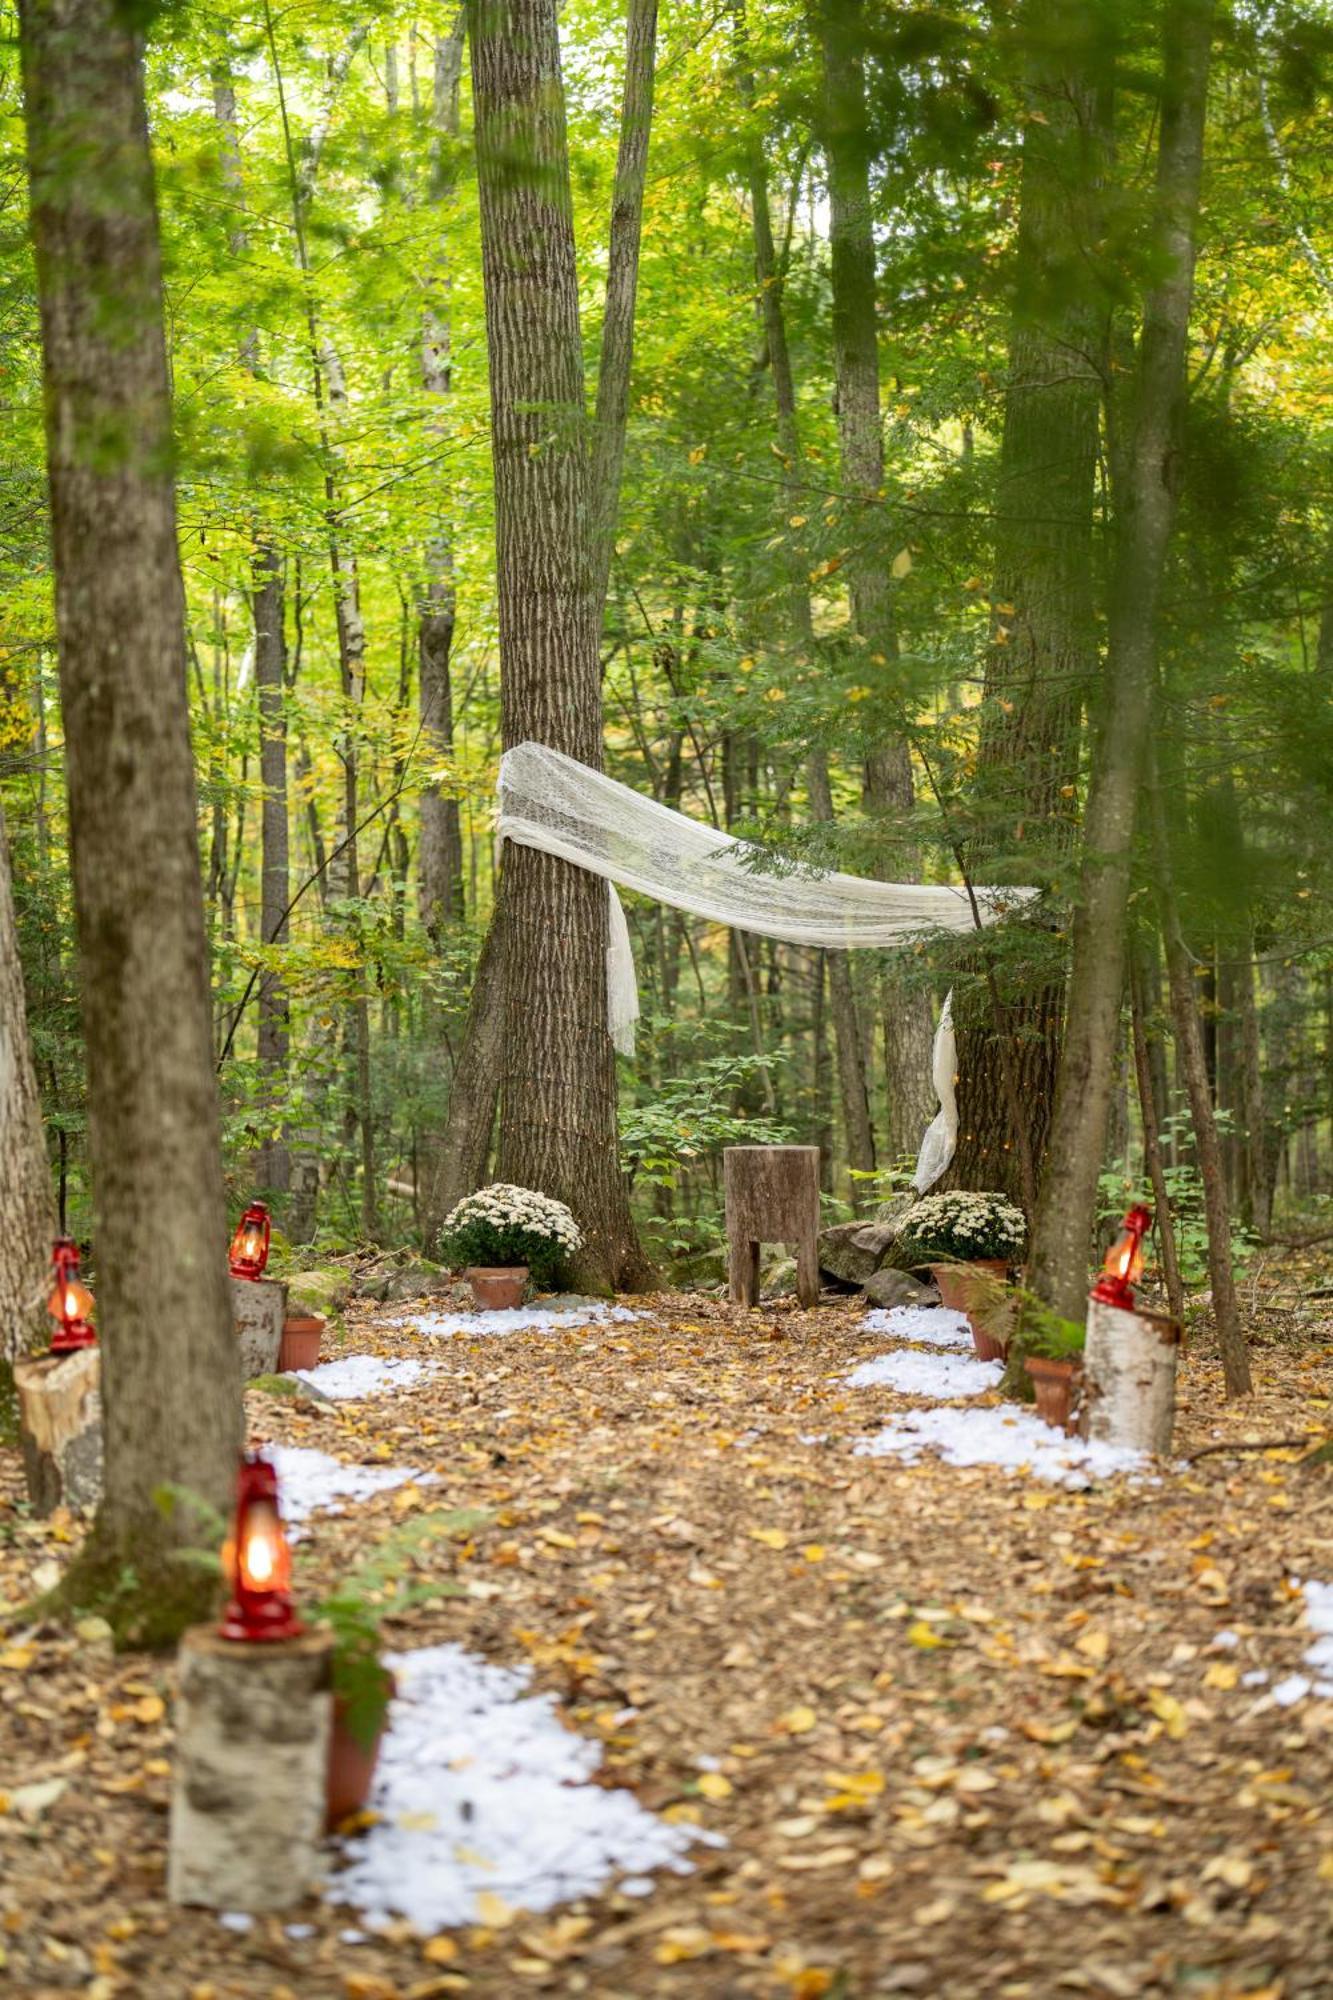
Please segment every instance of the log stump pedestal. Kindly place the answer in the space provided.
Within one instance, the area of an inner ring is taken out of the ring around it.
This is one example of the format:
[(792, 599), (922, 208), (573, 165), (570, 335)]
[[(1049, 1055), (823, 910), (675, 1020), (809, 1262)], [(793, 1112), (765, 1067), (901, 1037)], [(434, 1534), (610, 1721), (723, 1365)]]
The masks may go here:
[(22, 1357), (14, 1363), (14, 1378), (18, 1401), (22, 1450), (28, 1492), (35, 1514), (46, 1517), (62, 1505), (76, 1507), (97, 1505), (103, 1490), (103, 1443), (100, 1386), (101, 1350), (95, 1346), (64, 1352)]
[(1094, 1297), (1089, 1300), (1084, 1357), (1083, 1431), (1090, 1439), (1166, 1457), (1171, 1451), (1175, 1415), (1175, 1384), (1182, 1332), (1179, 1322), (1136, 1306), (1133, 1311)]
[(240, 1346), (243, 1379), (278, 1372), (287, 1299), (286, 1283), (266, 1279), (252, 1280), (233, 1277), (231, 1281), (234, 1317)]
[(758, 1304), (760, 1248), (765, 1243), (780, 1243), (791, 1249), (796, 1258), (798, 1299), (805, 1308), (817, 1305), (820, 1291), (818, 1258), (820, 1153), (818, 1147), (773, 1145), (724, 1148), (724, 1189), (729, 1258), (729, 1290), (732, 1303), (752, 1306)]
[(175, 1780), (171, 1808), (167, 1887), (171, 1902), (250, 1913), (287, 1909), (321, 1884), (331, 1709), (332, 1634), (318, 1627), (290, 1640), (249, 1644), (224, 1639), (212, 1625), (188, 1630), (180, 1645)]

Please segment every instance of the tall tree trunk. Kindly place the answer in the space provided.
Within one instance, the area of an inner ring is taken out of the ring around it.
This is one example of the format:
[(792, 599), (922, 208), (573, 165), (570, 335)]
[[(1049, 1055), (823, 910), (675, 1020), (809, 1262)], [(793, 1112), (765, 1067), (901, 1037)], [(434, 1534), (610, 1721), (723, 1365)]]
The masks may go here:
[[(456, 616), (453, 537), (444, 509), (425, 550), (426, 583), (418, 615), (418, 696), (423, 758), (438, 765), (453, 758), (453, 698), (451, 663)], [(430, 779), (421, 794), (419, 808), (418, 890), (422, 922), (437, 945), (448, 926), (464, 917), (463, 849), (459, 803), (447, 780)], [(441, 240), (452, 210), (455, 181), (453, 154), (459, 131), (459, 91), (465, 16), (460, 12), (453, 30), (436, 42), (433, 83), (434, 152), (431, 194)], [(452, 324), (449, 258), (440, 240), (422, 330), (422, 387), (431, 403), (430, 426), (439, 433), (451, 387)]]
[[(782, 508), (788, 517), (799, 503), (800, 447), (793, 373), (786, 330), (782, 283), (773, 238), (766, 163), (759, 132), (752, 126), (747, 150), (757, 290), (775, 399), (777, 442), (784, 469)], [(829, 1010), (834, 1030), (848, 1168), (866, 1176), (874, 1171), (875, 1155), (856, 998), (847, 953), (831, 950), (827, 956)], [(787, 594), (790, 625), (807, 659), (814, 651), (813, 619), (807, 589), (794, 564)], [(818, 822), (835, 819), (826, 752), (817, 750), (808, 759), (807, 778), (811, 815)], [(751, 78), (742, 70), (741, 88), (748, 105), (754, 94)], [(854, 1207), (863, 1199), (863, 1185), (853, 1178), (851, 1190)]]
[[(289, 938), (287, 907), (290, 896), (289, 831), (287, 781), (286, 668), (284, 576), (281, 556), (271, 543), (260, 540), (252, 564), (252, 607), (260, 730), (261, 810), (261, 942), (264, 947), (282, 947)], [(268, 1111), (274, 1099), (285, 1094), (290, 1046), (290, 1004), (285, 984), (279, 971), (269, 968), (262, 975), (258, 995), (258, 1057)], [(291, 1155), (285, 1132), (265, 1139), (260, 1155), (259, 1182), (271, 1191), (285, 1196), (291, 1184)]]
[[(1029, 0), (1023, 21), (1030, 39), (1015, 282), (998, 483), (991, 635), (986, 655), (974, 826), (967, 859), (975, 879), (1034, 882), (1048, 879), (1072, 844), (1082, 699), (1095, 669), (1093, 523), (1105, 324), (1086, 246), (1098, 237), (1106, 116), (1095, 47), (1100, 17), (1080, 0)], [(1064, 1003), (1063, 978), (1000, 972), (1001, 1020), (981, 979), (957, 990), (959, 1142), (951, 1176), (961, 1187), (998, 1188), (1022, 1203), (1021, 1153), (1000, 1071), (999, 1034), (1005, 1034), (1036, 1177), (1039, 1183), (1053, 1105)]]
[(1147, 294), (1138, 348), (1124, 480), (1117, 495), (1117, 531), (1101, 730), (1093, 763), (1085, 823), (1066, 1027), (1049, 1139), (1047, 1171), (1032, 1236), (1028, 1275), (1037, 1293), (1067, 1318), (1082, 1313), (1124, 980), (1131, 851), (1148, 736), (1156, 658), (1158, 604), (1175, 505), (1212, 23), (1214, 0), (1168, 0), (1153, 252), (1154, 279)]
[(1143, 1132), (1145, 1163), (1153, 1191), (1162, 1268), (1171, 1316), (1183, 1324), (1185, 1301), (1177, 1250), (1175, 1228), (1160, 1140), (1161, 1109), (1155, 1086), (1147, 1023), (1144, 1010), (1142, 964), (1144, 955), (1141, 951), (1130, 964), (1131, 1028), (1135, 1073)]
[(1160, 916), (1177, 1048), (1188, 1095), (1207, 1223), (1209, 1272), (1213, 1311), (1228, 1396), (1248, 1395), (1252, 1388), (1248, 1350), (1237, 1303), (1231, 1249), (1231, 1222), (1222, 1152), (1205, 1059), (1193, 966), (1182, 932), (1173, 884), (1167, 815), (1156, 773), (1149, 774), (1152, 791), (1152, 830)]
[[(290, 894), (286, 704), (285, 579), (282, 554), (258, 524), (251, 566), (250, 601), (253, 621), (255, 677), (259, 717), (261, 786), (261, 947), (287, 943), (286, 910)], [(258, 1056), (266, 1113), (271, 1118), (273, 1105), (285, 1098), (290, 1044), (290, 1002), (280, 972), (266, 969), (258, 993)], [(232, 257), (244, 258), (250, 244), (234, 85), (225, 58), (215, 65), (213, 76), (214, 112), (222, 137), (222, 179), (237, 216), (227, 246)], [(257, 1182), (275, 1194), (286, 1195), (290, 1189), (291, 1159), (286, 1133), (263, 1140), (256, 1165)], [(259, 331), (251, 326), (239, 346), (241, 363), (252, 376), (260, 375)]]
[(7, 835), (0, 811), (0, 1184), (5, 1190), (5, 1220), (0, 1235), (0, 1361), (9, 1360), (37, 1343), (46, 1323), (43, 1307), (47, 1289), (50, 1247), (56, 1221), (37, 1081), (27, 1027), (25, 995), (18, 945)]
[(96, 1229), (100, 1335), (104, 1351), (105, 1494), (89, 1549), (69, 1585), (86, 1602), (99, 1577), (121, 1631), (159, 1640), (173, 1636), (214, 1583), (171, 1557), (179, 1538), (197, 1544), (202, 1531), (187, 1509), (164, 1515), (153, 1495), (171, 1481), (225, 1510), (232, 1497), (240, 1432), (239, 1370), (225, 1259), (225, 1215), (187, 691), (183, 601), (171, 474), (172, 439), (157, 222), (143, 89), (142, 44), (117, 0), (22, 0), (21, 46), (43, 348), (48, 464), (73, 885), (87, 1061), (89, 1138)]
[[(819, 22), (824, 71), (824, 141), (828, 167), (833, 340), (842, 489), (855, 511), (846, 567), (853, 629), (872, 662), (891, 669), (900, 651), (889, 571), (872, 530), (872, 513), (881, 506), (885, 482), (876, 315), (876, 269), (869, 181), (870, 152), (861, 47), (865, 29), (862, 0), (825, 0)], [(884, 1150), (890, 1162), (914, 1154), (936, 1107), (930, 1075), (933, 1033), (929, 997), (889, 971), (880, 982), (888, 1101)], [(871, 811), (907, 823), (915, 800), (908, 743), (901, 739), (878, 746), (865, 760), (865, 801)], [(918, 857), (899, 848), (902, 860), (883, 872), (901, 880), (919, 879)]]
[[(506, 747), (533, 738), (600, 770), (602, 762), (599, 614), (591, 563), (589, 471), (572, 206), (555, 0), (468, 0), (492, 417), (503, 732)], [(505, 853), (501, 893), (505, 934), (505, 1037), (501, 1093), (502, 1177), (567, 1201), (585, 1233), (582, 1280), (606, 1287), (645, 1277), (618, 1157), (614, 1053), (606, 1020), (607, 884), (555, 856), (512, 844)]]
[[(656, 7), (647, 0), (629, 0), (621, 135), (608, 262), (607, 307), (603, 328), (590, 489), (583, 521), (590, 619), (594, 648), (600, 641), (613, 540), (630, 380), (644, 180), (653, 101)], [(488, 936), (471, 997), (441, 1146), (442, 1154), (460, 1161), (485, 1158), (495, 1117), (509, 951)], [(470, 0), (469, 32), (475, 37), (483, 15), (493, 39), (499, 40), (495, 0)], [(580, 446), (585, 415), (580, 363), (578, 417)], [(437, 1190), (448, 1185), (451, 1168), (432, 1176)], [(625, 1269), (643, 1268), (636, 1242)], [(543, 114), (527, 106), (526, 121), (542, 125)], [(491, 928), (505, 923), (498, 896)], [(431, 1222), (436, 1227), (443, 1216), (431, 1199)], [(559, 150), (565, 156), (561, 98)], [(492, 338), (490, 295), (487, 291), (488, 340)], [(558, 42), (553, 71), (558, 81)]]

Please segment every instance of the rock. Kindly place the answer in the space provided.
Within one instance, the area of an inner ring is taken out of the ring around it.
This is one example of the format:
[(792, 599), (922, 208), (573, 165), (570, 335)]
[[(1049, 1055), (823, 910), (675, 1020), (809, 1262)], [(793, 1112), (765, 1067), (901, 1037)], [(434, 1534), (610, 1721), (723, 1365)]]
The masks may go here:
[(765, 1271), (761, 1271), (761, 1297), (768, 1298), (795, 1295), (797, 1288), (797, 1265), (795, 1260), (787, 1255), (772, 1260)]
[(849, 1240), (858, 1249), (876, 1257), (876, 1268), (890, 1252), (897, 1238), (897, 1226), (889, 1222), (876, 1220), (861, 1226)]
[(883, 1266), (865, 1281), (864, 1289), (867, 1299), (875, 1306), (885, 1308), (904, 1306), (930, 1306), (938, 1304), (938, 1295), (934, 1288), (922, 1285), (908, 1273), (891, 1266)]
[(438, 1294), (447, 1290), (451, 1281), (449, 1272), (442, 1266), (424, 1258), (409, 1261), (390, 1276), (384, 1297), (391, 1302), (400, 1302)]
[(293, 1315), (304, 1314), (328, 1316), (337, 1314), (347, 1302), (351, 1292), (351, 1277), (347, 1267), (340, 1265), (332, 1265), (294, 1274), (288, 1279), (288, 1311)]
[(859, 1289), (878, 1268), (888, 1247), (888, 1238), (880, 1247), (878, 1240), (881, 1225), (852, 1221), (827, 1228), (821, 1232), (818, 1241), (819, 1268), (833, 1278), (854, 1289)]

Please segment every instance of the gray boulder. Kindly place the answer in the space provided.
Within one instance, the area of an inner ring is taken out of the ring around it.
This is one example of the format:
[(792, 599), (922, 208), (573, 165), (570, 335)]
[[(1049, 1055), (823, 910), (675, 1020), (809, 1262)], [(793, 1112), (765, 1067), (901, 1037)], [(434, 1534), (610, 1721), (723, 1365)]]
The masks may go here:
[(867, 1299), (876, 1306), (886, 1308), (905, 1306), (931, 1306), (939, 1303), (938, 1294), (933, 1287), (924, 1286), (908, 1273), (892, 1266), (882, 1266), (865, 1281), (864, 1288)]
[(820, 1232), (818, 1247), (820, 1267), (833, 1278), (854, 1288), (861, 1288), (865, 1282), (880, 1266), (889, 1252), (893, 1241), (893, 1231), (890, 1225), (872, 1222), (853, 1221), (832, 1226)]

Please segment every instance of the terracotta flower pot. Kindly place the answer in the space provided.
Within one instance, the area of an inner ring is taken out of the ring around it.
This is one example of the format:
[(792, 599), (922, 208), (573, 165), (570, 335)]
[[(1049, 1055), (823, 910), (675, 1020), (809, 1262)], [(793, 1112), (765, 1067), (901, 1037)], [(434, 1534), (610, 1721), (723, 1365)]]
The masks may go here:
[(1002, 1284), (1008, 1280), (1009, 1265), (1006, 1259), (977, 1259), (946, 1264), (934, 1264), (929, 1267), (944, 1306), (961, 1313), (968, 1319), (977, 1358), (988, 1361), (1005, 1359), (1006, 1346), (983, 1329), (972, 1312), (973, 1292), (970, 1280), (973, 1273), (989, 1275)]
[(317, 1315), (294, 1315), (284, 1320), (279, 1353), (278, 1367), (280, 1372), (313, 1369), (318, 1363), (321, 1343), (326, 1324), (325, 1318)]
[(1060, 1360), (1037, 1356), (1025, 1356), (1024, 1361), (1025, 1369), (1033, 1383), (1038, 1414), (1049, 1426), (1070, 1435), (1073, 1429), (1072, 1407), (1075, 1393), (1082, 1372), (1080, 1364), (1071, 1360)]
[(463, 1273), (470, 1284), (477, 1309), (481, 1311), (514, 1309), (521, 1305), (529, 1275), (528, 1266), (512, 1267), (470, 1267)]
[[(387, 1722), (387, 1708), (373, 1739), (367, 1746), (348, 1728), (346, 1699), (341, 1695), (334, 1695), (330, 1733), (326, 1792), (326, 1829), (331, 1831), (341, 1822), (364, 1808), (372, 1786)], [(386, 1697), (391, 1698), (396, 1689), (395, 1677), (385, 1670)]]

